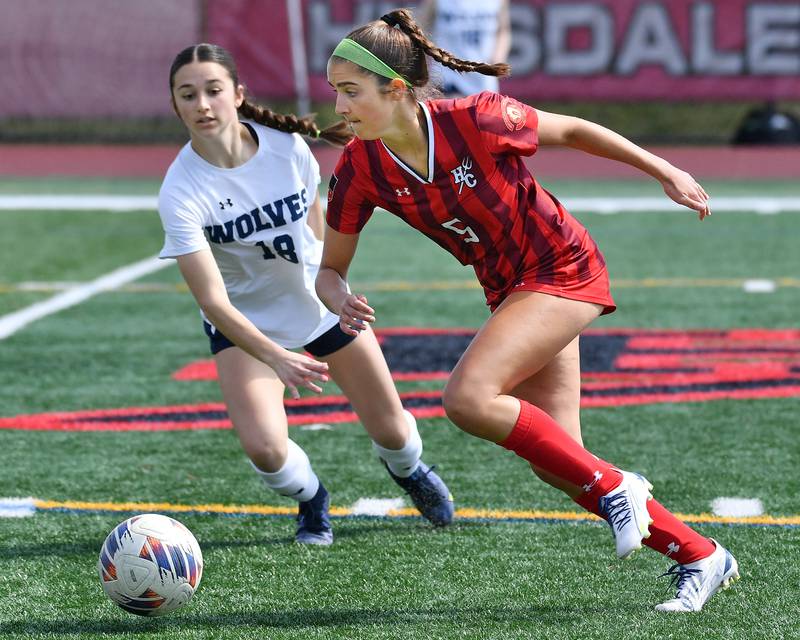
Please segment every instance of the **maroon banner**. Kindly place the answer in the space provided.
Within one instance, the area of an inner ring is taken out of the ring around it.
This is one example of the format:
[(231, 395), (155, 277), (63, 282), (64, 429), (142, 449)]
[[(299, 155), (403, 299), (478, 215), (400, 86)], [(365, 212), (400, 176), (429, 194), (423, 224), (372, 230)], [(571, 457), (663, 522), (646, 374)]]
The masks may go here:
[[(173, 57), (185, 46), (204, 40), (229, 48), (239, 64), (240, 78), (254, 96), (267, 100), (296, 100), (295, 64), (306, 58), (311, 97), (319, 102), (334, 98), (325, 76), (327, 59), (338, 41), (354, 28), (405, 2), (378, 0), (147, 0), (109, 5), (106, 0), (71, 0), (67, 2), (0, 0), (0, 54), (7, 91), (0, 94), (0, 117), (145, 117), (170, 115), (167, 75)], [(513, 77), (501, 81), (501, 90), (533, 103), (553, 99), (604, 100), (800, 100), (800, 2), (793, 0), (511, 0)], [(299, 6), (301, 35), (291, 35), (289, 6)], [(293, 57), (293, 45), (302, 55)]]
[(589, 2), (551, 2), (533, 0), (515, 3), (512, 10), (513, 36), (512, 66), (515, 74), (501, 86), (512, 94), (540, 99), (674, 100), (777, 99), (800, 98), (800, 5), (797, 1), (707, 0), (667, 0), (643, 2), (636, 0), (612, 0)]
[[(649, 0), (591, 0), (583, 1), (515, 0), (511, 3), (512, 49), (509, 60), (513, 70), (513, 77), (501, 81), (501, 90), (527, 100), (657, 100), (800, 99), (800, 3), (795, 0)], [(295, 94), (285, 2), (237, 1), (209, 4), (209, 38), (235, 52), (242, 78), (254, 94), (266, 98), (293, 98)], [(332, 49), (353, 26), (375, 19), (398, 4), (382, 1), (302, 0), (304, 35), (312, 99), (323, 100), (333, 96), (325, 78), (325, 67)]]
[(241, 81), (252, 95), (265, 98), (295, 99), (295, 89), (287, 7), (285, 0), (227, 0), (206, 3), (207, 41), (222, 46), (231, 52), (236, 61)]
[(105, 0), (34, 1), (0, 0), (0, 57), (5, 90), (0, 93), (0, 117), (82, 118), (159, 116), (171, 114), (168, 79), (171, 62), (180, 50), (197, 41), (200, 22), (199, 3), (185, 0), (139, 0), (135, 2), (109, 2)]

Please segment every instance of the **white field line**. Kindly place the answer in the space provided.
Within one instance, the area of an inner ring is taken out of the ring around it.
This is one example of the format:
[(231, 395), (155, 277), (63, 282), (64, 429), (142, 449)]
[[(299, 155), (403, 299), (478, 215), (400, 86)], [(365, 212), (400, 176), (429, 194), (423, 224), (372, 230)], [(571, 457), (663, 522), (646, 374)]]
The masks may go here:
[(764, 508), (761, 499), (732, 497), (718, 497), (712, 501), (711, 505), (713, 514), (718, 516), (739, 517), (752, 517), (764, 515)]
[(748, 279), (743, 282), (742, 288), (746, 293), (774, 293), (777, 289), (777, 284), (774, 280), (762, 279)]
[(117, 212), (139, 210), (147, 210), (151, 211), (157, 209), (157, 196), (122, 196), (82, 194), (74, 195), (43, 195), (21, 194), (19, 195), (0, 195), (0, 210), (40, 210), (55, 211), (78, 210), (111, 211)]
[(11, 497), (0, 497), (0, 518), (14, 518), (29, 517), (34, 515), (36, 508), (32, 497), (21, 498)]
[(314, 431), (333, 430), (333, 428), (330, 424), (324, 423), (313, 423), (305, 425), (298, 427), (302, 430), (307, 431)]
[[(157, 196), (69, 195), (25, 195), (0, 195), (0, 210), (49, 210), (54, 211), (79, 210), (112, 211), (116, 212), (140, 210), (157, 210)], [(564, 205), (569, 211), (578, 212), (608, 214), (631, 212), (675, 212), (692, 213), (688, 210), (665, 197), (641, 197), (621, 196), (619, 197), (578, 197), (561, 199)], [(741, 212), (756, 212), (760, 214), (774, 214), (784, 212), (800, 212), (800, 197), (782, 196), (778, 197), (728, 197), (712, 198), (710, 202), (712, 211)]]
[[(688, 213), (692, 212), (665, 197), (591, 197), (583, 198), (578, 197), (561, 200), (568, 211), (604, 214), (612, 214), (628, 212), (661, 212), (670, 211)], [(712, 197), (709, 202), (712, 212), (718, 211), (733, 212), (755, 212), (761, 214), (774, 214), (791, 211), (800, 212), (800, 197), (774, 197), (770, 198), (752, 197)]]
[(90, 282), (75, 287), (42, 301), (6, 315), (0, 317), (0, 340), (7, 338), (36, 320), (40, 319), (76, 305), (102, 292), (113, 290), (127, 283), (171, 265), (173, 261), (160, 259), (155, 256), (117, 269)]
[(405, 506), (403, 498), (384, 499), (378, 498), (360, 498), (351, 506), (351, 511), (352, 515), (386, 516), (390, 511), (401, 509)]

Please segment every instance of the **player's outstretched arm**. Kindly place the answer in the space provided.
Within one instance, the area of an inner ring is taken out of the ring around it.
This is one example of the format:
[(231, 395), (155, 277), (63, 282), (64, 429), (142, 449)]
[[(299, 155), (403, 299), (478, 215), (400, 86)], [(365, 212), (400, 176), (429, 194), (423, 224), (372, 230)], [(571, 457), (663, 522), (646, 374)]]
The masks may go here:
[(707, 194), (700, 184), (689, 174), (674, 166), (664, 159), (649, 152), (617, 133), (597, 124), (578, 118), (536, 110), (539, 120), (538, 131), (539, 145), (558, 145), (571, 147), (595, 155), (626, 163), (650, 175), (660, 182), (667, 196), (677, 203), (698, 212), (698, 216), (700, 220), (711, 214)]
[(272, 368), (294, 398), (299, 398), (298, 387), (304, 387), (319, 394), (323, 390), (315, 383), (327, 381), (328, 364), (283, 348), (263, 335), (248, 319), (231, 304), (221, 275), (210, 250), (206, 249), (177, 257), (178, 266), (192, 294), (209, 321), (237, 346)]

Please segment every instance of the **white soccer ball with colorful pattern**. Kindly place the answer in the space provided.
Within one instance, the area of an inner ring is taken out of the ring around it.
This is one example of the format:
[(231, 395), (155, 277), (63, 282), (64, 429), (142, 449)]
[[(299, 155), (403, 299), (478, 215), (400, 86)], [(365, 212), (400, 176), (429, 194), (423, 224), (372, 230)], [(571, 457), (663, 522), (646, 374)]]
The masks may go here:
[(159, 616), (175, 610), (187, 604), (199, 586), (203, 568), (202, 554), (196, 538), (184, 525), (170, 517), (158, 514), (141, 514), (127, 519), (115, 527), (107, 537), (100, 552), (98, 567), (101, 584), (107, 596), (124, 610), (137, 615), (148, 616)]

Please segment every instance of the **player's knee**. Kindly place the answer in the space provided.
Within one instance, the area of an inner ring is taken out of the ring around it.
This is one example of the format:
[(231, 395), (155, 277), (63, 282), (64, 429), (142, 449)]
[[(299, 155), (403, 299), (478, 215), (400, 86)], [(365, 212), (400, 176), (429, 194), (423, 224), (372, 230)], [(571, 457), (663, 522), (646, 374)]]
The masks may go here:
[(443, 393), (443, 406), (446, 414), (451, 421), (461, 429), (470, 433), (475, 433), (476, 429), (480, 429), (483, 422), (483, 413), (488, 405), (487, 398), (476, 388), (471, 385), (450, 380)]
[(277, 472), (284, 464), (287, 458), (287, 446), (285, 441), (281, 443), (261, 441), (257, 442), (243, 443), (243, 447), (247, 455), (254, 465), (260, 470), (264, 472), (271, 473)]

